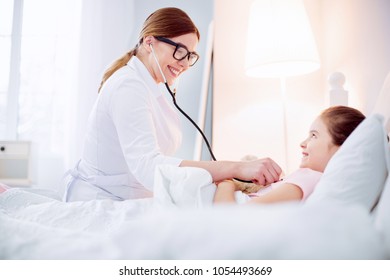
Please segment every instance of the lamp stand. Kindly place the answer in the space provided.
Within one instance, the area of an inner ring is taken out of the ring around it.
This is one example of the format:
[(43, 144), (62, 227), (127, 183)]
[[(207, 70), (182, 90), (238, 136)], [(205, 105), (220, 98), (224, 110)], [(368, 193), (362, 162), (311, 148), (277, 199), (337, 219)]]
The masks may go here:
[(282, 102), (282, 111), (283, 117), (282, 115), (283, 121), (283, 126), (284, 146), (285, 171), (287, 175), (290, 171), (289, 169), (288, 156), (288, 140), (287, 121), (287, 114), (286, 110), (287, 106), (286, 84), (286, 78), (281, 76), (280, 81), (281, 96)]

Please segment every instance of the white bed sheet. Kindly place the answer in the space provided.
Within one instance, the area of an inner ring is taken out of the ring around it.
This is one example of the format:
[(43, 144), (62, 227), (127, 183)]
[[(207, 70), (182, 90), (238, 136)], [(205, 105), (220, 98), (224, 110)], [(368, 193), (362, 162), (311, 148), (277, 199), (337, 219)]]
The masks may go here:
[[(22, 189), (12, 189), (0, 195), (0, 259), (7, 259), (384, 259), (389, 258), (383, 246), (383, 237), (374, 229), (372, 216), (359, 206), (348, 206), (332, 202), (322, 202), (317, 204), (285, 203), (273, 205), (239, 206), (211, 206), (211, 199), (214, 187), (207, 172), (201, 169), (162, 167), (156, 172), (156, 197), (152, 199), (130, 200), (121, 202), (105, 200), (96, 201), (64, 203), (41, 193), (28, 192)], [(188, 192), (182, 192), (184, 186)]]

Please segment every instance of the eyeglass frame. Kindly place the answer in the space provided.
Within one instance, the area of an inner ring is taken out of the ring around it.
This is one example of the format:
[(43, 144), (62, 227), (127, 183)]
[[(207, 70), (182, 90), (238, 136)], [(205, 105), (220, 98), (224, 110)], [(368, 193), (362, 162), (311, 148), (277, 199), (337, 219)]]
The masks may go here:
[[(198, 53), (194, 52), (190, 52), (186, 46), (182, 44), (178, 43), (175, 42), (167, 38), (159, 36), (155, 36), (155, 40), (156, 39), (159, 41), (175, 46), (175, 49), (173, 53), (173, 58), (179, 61), (181, 61), (187, 57), (187, 58), (190, 63), (190, 56), (192, 55), (196, 55), (197, 59), (191, 64), (189, 64), (190, 67), (194, 65), (199, 59), (200, 57)], [(184, 48), (187, 52), (187, 54), (181, 58), (180, 59), (174, 56), (179, 48)]]

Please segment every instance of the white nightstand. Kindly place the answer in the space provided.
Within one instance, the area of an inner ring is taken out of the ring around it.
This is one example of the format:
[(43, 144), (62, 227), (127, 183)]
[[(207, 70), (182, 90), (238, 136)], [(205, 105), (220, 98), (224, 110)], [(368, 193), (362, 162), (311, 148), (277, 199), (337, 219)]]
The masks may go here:
[(0, 182), (13, 187), (23, 187), (31, 185), (30, 168), (30, 149), (31, 143), (27, 141), (0, 141)]

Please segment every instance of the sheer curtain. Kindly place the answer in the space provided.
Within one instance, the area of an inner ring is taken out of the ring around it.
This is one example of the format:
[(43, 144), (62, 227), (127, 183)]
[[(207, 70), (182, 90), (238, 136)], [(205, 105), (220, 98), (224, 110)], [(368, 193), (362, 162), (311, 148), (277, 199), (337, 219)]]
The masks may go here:
[(84, 136), (88, 117), (97, 96), (97, 91), (103, 74), (106, 68), (115, 60), (121, 56), (132, 47), (130, 43), (133, 31), (134, 19), (134, 5), (132, 0), (116, 0), (115, 2), (108, 0), (84, 0), (82, 6), (81, 18), (79, 63), (77, 93), (69, 109), (70, 115), (67, 126), (67, 141), (68, 145), (65, 150), (65, 165), (68, 169), (76, 163), (82, 152)]
[(64, 172), (75, 164), (81, 153), (87, 119), (96, 97), (100, 79), (106, 67), (129, 48), (128, 44), (132, 34), (134, 17), (133, 0), (86, 0), (82, 1), (76, 0), (0, 0), (1, 8), (0, 48), (2, 61), (0, 69), (0, 139), (31, 141), (32, 145), (31, 158), (31, 169), (33, 184), (39, 187), (56, 188)]
[(4, 69), (9, 75), (9, 81), (5, 94), (6, 98), (5, 105), (7, 113), (5, 117), (5, 130), (0, 131), (0, 139), (31, 141), (31, 175), (34, 184), (48, 186), (58, 181), (58, 177), (64, 168), (63, 159), (65, 143), (64, 138), (66, 132), (64, 128), (67, 120), (67, 110), (74, 94), (74, 81), (77, 76), (77, 71), (80, 12), (80, 2), (76, 0), (39, 0), (33, 1), (13, 0), (1, 0), (1, 4), (6, 3), (13, 6), (12, 12), (8, 12), (8, 17), (12, 17), (12, 28), (10, 46), (9, 62)]
[(1, 18), (0, 25), (0, 84), (0, 139), (5, 139), (7, 134), (7, 113), (9, 106), (9, 102), (8, 94), (9, 84), (10, 70), (11, 54), (12, 36), (13, 24), (14, 4), (13, 0), (0, 0), (0, 20)]
[[(52, 136), (51, 145), (55, 145), (55, 150), (48, 153), (43, 149), (39, 149), (39, 153), (33, 157), (37, 159), (33, 165), (35, 169), (36, 183), (38, 187), (56, 188), (64, 172), (75, 165), (82, 152), (84, 135), (89, 113), (97, 96), (97, 91), (101, 77), (106, 67), (114, 60), (127, 50), (129, 40), (132, 30), (132, 25), (133, 1), (123, 0), (117, 0), (113, 2), (109, 0), (85, 0), (81, 2), (76, 0), (80, 6), (80, 13), (74, 13), (64, 21), (68, 27), (78, 23), (77, 38), (73, 38), (77, 43), (76, 50), (73, 57), (63, 57), (63, 59), (75, 59), (76, 63), (65, 70), (72, 73), (68, 75), (68, 80), (57, 83), (56, 90), (58, 98), (57, 102), (52, 104), (51, 109), (52, 113), (63, 119), (63, 123), (59, 126), (54, 122), (50, 123)], [(56, 79), (48, 74), (47, 84), (56, 83)], [(41, 138), (40, 147), (47, 147), (45, 143)], [(55, 133), (59, 128), (62, 133)], [(45, 53), (50, 56), (55, 54)], [(64, 51), (59, 48), (59, 52)]]

